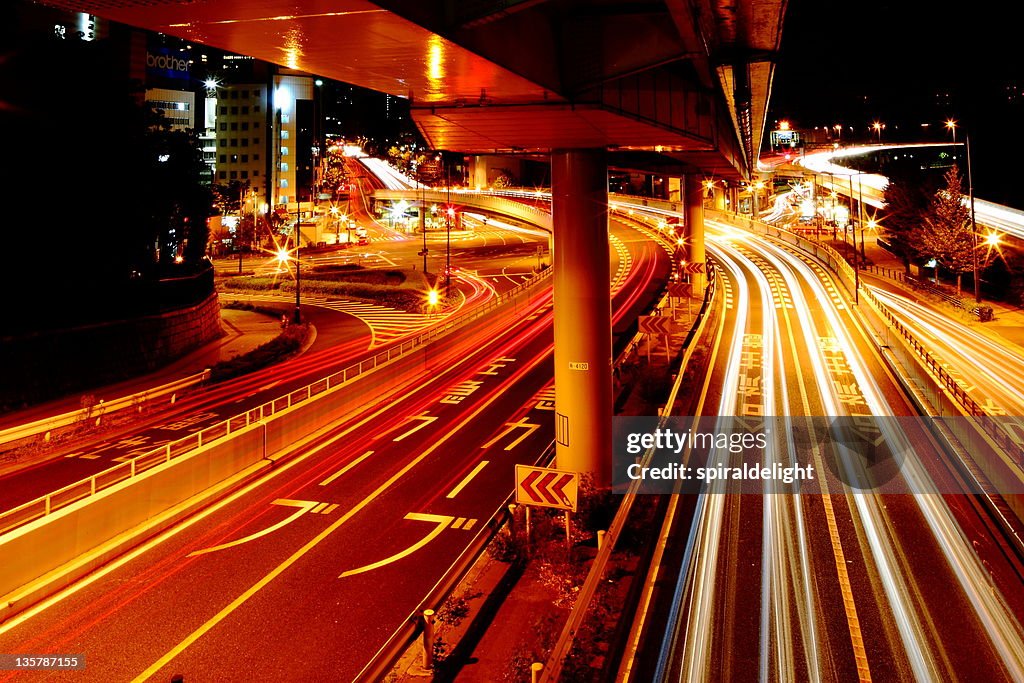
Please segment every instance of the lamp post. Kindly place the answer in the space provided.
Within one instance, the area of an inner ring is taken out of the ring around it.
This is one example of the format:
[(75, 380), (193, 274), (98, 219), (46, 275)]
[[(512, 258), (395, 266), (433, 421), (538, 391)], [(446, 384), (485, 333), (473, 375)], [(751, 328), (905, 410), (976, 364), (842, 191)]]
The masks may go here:
[(333, 218), (335, 224), (336, 234), (336, 239), (335, 244), (340, 244), (340, 224), (339, 209), (335, 206), (331, 206), (329, 210)]
[(866, 264), (865, 236), (864, 231), (865, 229), (862, 184), (861, 173), (858, 171), (858, 211), (861, 236), (861, 263)]
[(295, 281), (296, 285), (295, 294), (295, 305), (293, 319), (295, 324), (301, 324), (301, 301), (300, 297), (301, 283), (300, 258), (300, 250), (301, 234), (300, 230), (301, 212), (301, 201), (299, 195), (296, 196), (297, 206), (296, 219), (294, 232), (295, 242), (295, 252), (296, 270)]
[[(965, 132), (965, 148), (970, 212), (972, 244), (972, 272), (975, 302), (981, 303), (980, 289), (978, 255), (977, 257), (978, 245), (972, 175), (969, 132)], [(949, 118), (945, 123), (946, 128), (952, 132), (954, 146), (956, 134), (957, 121)]]
[(422, 234), (422, 249), (421, 253), (423, 260), (422, 272), (426, 277), (428, 270), (427, 257), (428, 253), (427, 244), (426, 232), (425, 213), (426, 209), (425, 204), (425, 192), (421, 191), (421, 186), (418, 171), (418, 166), (414, 159), (412, 168), (416, 179), (417, 192), (421, 197), (419, 211), (421, 232)]
[(965, 146), (967, 166), (968, 183), (970, 210), (971, 222), (973, 279), (975, 302), (981, 303), (978, 258), (978, 244), (976, 223), (975, 216), (975, 207), (971, 166), (970, 142), (969, 131), (965, 135)]
[(872, 127), (875, 131), (877, 135), (877, 139), (880, 144), (881, 130), (886, 126), (878, 121), (873, 121)]

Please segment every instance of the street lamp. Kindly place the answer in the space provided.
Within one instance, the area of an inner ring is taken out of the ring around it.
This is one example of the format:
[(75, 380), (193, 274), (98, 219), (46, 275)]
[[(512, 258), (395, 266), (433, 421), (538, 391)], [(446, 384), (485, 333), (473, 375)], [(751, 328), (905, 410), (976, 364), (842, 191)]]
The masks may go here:
[[(301, 324), (302, 320), (301, 315), (301, 301), (300, 297), (301, 283), (300, 260), (300, 251), (301, 233), (300, 229), (301, 215), (301, 206), (300, 197), (296, 195), (297, 207), (295, 229), (295, 261), (296, 265), (295, 284), (295, 304), (293, 320), (295, 324)], [(312, 202), (312, 190), (311, 192), (311, 204)]]
[[(975, 207), (971, 166), (970, 140), (969, 132), (965, 132), (965, 145), (971, 222), (972, 246), (972, 265), (975, 302), (981, 303), (978, 258), (977, 254), (978, 246), (978, 242), (977, 229), (975, 215)], [(954, 124), (950, 128), (955, 132), (955, 122), (951, 122)]]
[(427, 294), (427, 303), (429, 310), (432, 316), (436, 311), (437, 307), (439, 303), (439, 292), (435, 288), (431, 288)]
[(335, 223), (336, 231), (336, 240), (335, 244), (340, 244), (340, 212), (337, 206), (331, 206), (329, 209)]
[(880, 143), (881, 130), (886, 126), (878, 121), (873, 121), (872, 127), (875, 131), (877, 135), (878, 142)]
[(455, 214), (455, 211), (453, 207), (449, 206), (446, 210), (445, 214), (446, 218), (446, 285), (447, 293), (450, 294), (451, 278), (451, 262), (450, 241), (451, 221)]

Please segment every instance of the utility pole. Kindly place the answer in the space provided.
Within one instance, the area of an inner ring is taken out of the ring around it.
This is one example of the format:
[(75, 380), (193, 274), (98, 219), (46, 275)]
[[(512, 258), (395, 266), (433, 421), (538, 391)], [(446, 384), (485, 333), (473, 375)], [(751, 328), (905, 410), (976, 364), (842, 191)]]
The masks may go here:
[[(295, 297), (294, 324), (301, 324), (301, 302), (300, 298), (301, 282), (300, 255), (301, 233), (300, 229), (301, 215), (301, 196), (296, 194), (297, 210), (295, 228), (295, 246), (296, 268), (296, 284)], [(311, 204), (312, 202), (312, 189), (311, 191)]]
[(425, 194), (421, 187), (418, 172), (418, 166), (414, 166), (414, 172), (416, 176), (417, 189), (419, 190), (421, 201), (419, 211), (423, 246), (422, 250), (423, 264), (423, 271), (425, 277), (427, 273), (427, 255), (428, 253), (427, 246), (425, 220)]
[(975, 207), (971, 166), (970, 141), (969, 132), (965, 132), (965, 141), (968, 181), (971, 222), (973, 278), (975, 302), (981, 303), (979, 276), (978, 267), (978, 258), (977, 253), (978, 249), (976, 224), (975, 215)]
[(450, 241), (451, 219), (450, 178), (446, 167), (445, 169), (446, 189), (447, 198), (445, 210), (446, 232), (446, 295), (450, 295), (451, 281), (451, 260)]

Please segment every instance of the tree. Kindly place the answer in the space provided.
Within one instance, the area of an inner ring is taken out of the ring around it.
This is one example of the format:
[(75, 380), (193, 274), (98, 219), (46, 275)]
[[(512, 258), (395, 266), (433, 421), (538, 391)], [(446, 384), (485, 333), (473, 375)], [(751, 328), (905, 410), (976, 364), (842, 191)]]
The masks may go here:
[(964, 201), (961, 178), (956, 168), (952, 167), (944, 175), (945, 186), (935, 193), (918, 233), (918, 241), (922, 254), (935, 259), (943, 267), (956, 275), (958, 297), (961, 293), (962, 275), (977, 267), (979, 272), (990, 262), (992, 255), (976, 251), (976, 241), (970, 218), (970, 212)]
[(881, 221), (886, 230), (886, 235), (891, 251), (903, 260), (903, 267), (910, 273), (910, 263), (922, 260), (923, 254), (919, 243), (921, 226), (936, 190), (935, 177), (924, 176), (919, 168), (915, 166), (910, 168), (899, 167), (891, 170), (885, 193), (886, 209)]

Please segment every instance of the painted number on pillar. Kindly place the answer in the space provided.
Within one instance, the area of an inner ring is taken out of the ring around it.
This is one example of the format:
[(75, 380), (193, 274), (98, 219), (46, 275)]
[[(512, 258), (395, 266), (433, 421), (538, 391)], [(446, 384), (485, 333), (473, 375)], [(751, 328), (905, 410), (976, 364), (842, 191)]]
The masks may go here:
[(569, 369), (576, 370), (584, 370), (584, 371), (589, 369), (589, 362), (569, 362)]

